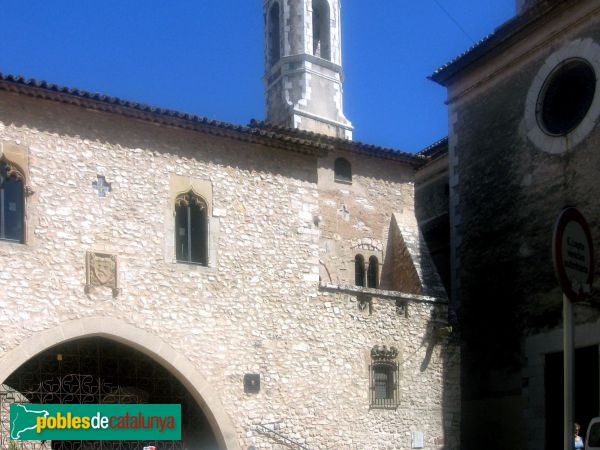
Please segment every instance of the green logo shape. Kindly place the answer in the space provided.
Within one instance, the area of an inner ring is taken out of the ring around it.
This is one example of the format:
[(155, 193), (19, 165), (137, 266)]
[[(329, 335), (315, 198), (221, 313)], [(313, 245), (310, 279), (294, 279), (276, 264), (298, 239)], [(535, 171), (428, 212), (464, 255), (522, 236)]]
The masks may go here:
[(177, 404), (86, 404), (82, 405), (17, 403), (10, 405), (10, 436), (12, 440), (181, 440), (181, 405)]

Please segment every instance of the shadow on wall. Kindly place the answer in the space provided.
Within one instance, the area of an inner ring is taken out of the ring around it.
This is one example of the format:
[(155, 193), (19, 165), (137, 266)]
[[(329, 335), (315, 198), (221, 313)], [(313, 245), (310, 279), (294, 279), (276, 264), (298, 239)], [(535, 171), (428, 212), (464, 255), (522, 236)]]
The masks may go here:
[[(415, 217), (412, 213), (395, 213), (390, 223), (386, 253), (381, 280), (381, 288), (410, 294), (426, 296), (444, 300), (448, 298)], [(460, 348), (459, 339), (451, 325), (455, 320), (449, 321), (447, 303), (432, 304), (429, 322), (420, 347), (426, 348), (424, 357), (420, 364), (420, 371), (425, 372), (436, 355), (436, 347), (441, 346), (439, 353), (442, 359), (443, 369), (442, 417), (444, 436), (435, 439), (436, 448), (442, 448), (448, 450), (458, 450), (460, 445), (460, 359)]]

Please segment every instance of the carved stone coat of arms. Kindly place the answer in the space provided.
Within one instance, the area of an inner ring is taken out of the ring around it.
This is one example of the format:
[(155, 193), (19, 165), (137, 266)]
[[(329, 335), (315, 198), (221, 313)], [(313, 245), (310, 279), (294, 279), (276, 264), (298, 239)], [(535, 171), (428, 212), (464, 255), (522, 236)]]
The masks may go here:
[(89, 291), (93, 287), (107, 287), (112, 289), (114, 297), (118, 294), (117, 273), (117, 256), (115, 255), (91, 252), (86, 252), (86, 291)]

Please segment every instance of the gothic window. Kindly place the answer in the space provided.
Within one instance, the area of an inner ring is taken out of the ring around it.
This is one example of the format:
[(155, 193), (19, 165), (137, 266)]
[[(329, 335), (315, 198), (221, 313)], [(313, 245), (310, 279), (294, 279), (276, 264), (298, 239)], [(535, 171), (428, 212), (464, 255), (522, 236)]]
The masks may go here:
[(365, 287), (365, 261), (363, 255), (359, 254), (355, 256), (355, 285)]
[(177, 261), (198, 264), (208, 266), (208, 230), (207, 203), (199, 196), (192, 191), (189, 192), (178, 196), (175, 203), (175, 227), (176, 257)]
[(14, 165), (4, 159), (0, 159), (0, 240), (12, 241), (22, 243), (24, 242), (24, 182), (25, 180), (23, 172)]
[(398, 352), (396, 348), (383, 346), (375, 346), (371, 351), (370, 382), (370, 404), (371, 408), (397, 408), (399, 401), (399, 390), (398, 386), (399, 378), (399, 367), (397, 361)]
[(331, 60), (330, 29), (330, 10), (327, 0), (313, 0), (312, 5), (313, 48), (313, 53), (314, 55), (324, 59)]
[(352, 183), (352, 171), (351, 164), (344, 158), (337, 158), (334, 163), (334, 180), (339, 182)]
[(370, 256), (367, 273), (367, 284), (369, 288), (378, 288), (378, 283), (379, 267), (378, 258), (375, 256)]
[(280, 58), (280, 10), (278, 2), (276, 2), (270, 7), (268, 22), (268, 40), (269, 44), (268, 46), (270, 65), (274, 65)]

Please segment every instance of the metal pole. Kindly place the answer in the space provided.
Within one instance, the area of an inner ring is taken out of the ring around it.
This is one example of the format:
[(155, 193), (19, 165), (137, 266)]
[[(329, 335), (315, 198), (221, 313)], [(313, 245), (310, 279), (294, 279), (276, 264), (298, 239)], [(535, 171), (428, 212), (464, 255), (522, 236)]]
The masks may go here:
[(565, 295), (563, 295), (563, 334), (564, 360), (563, 364), (564, 380), (564, 450), (573, 450), (574, 444), (574, 404), (573, 400), (574, 372), (574, 338), (573, 315), (573, 305), (570, 299)]

